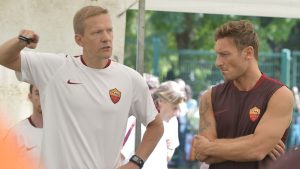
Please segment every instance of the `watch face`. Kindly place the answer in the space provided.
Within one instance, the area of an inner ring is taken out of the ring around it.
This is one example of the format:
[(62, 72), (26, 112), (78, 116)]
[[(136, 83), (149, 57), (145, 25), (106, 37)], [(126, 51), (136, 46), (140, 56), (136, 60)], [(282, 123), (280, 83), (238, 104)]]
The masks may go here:
[(141, 168), (143, 167), (144, 161), (139, 157), (135, 155), (133, 155), (130, 160), (131, 161), (135, 163), (136, 164)]

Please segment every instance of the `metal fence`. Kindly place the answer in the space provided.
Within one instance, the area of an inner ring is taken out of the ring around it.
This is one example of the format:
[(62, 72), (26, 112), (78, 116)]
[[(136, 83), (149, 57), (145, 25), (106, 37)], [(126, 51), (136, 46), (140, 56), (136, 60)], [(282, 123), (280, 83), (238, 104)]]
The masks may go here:
[[(153, 38), (149, 38), (146, 40), (147, 44), (153, 44), (151, 45), (145, 45), (146, 49), (148, 55), (149, 53), (152, 57), (152, 71), (154, 75), (160, 75), (161, 69), (160, 61), (164, 57), (165, 61), (167, 56), (182, 56), (178, 64), (175, 68), (179, 73), (179, 77), (186, 81), (192, 88), (194, 92), (194, 96), (196, 99), (200, 91), (207, 89), (210, 85), (211, 86), (223, 81), (223, 78), (221, 74), (214, 64), (215, 58), (215, 53), (212, 51), (198, 50), (194, 50), (188, 49), (176, 51), (172, 50), (168, 50), (158, 37)], [(282, 51), (277, 53), (267, 52), (259, 52), (259, 66), (261, 71), (271, 77), (277, 79), (281, 81), (289, 87), (296, 86), (300, 87), (300, 66), (300, 51), (292, 51), (288, 49), (283, 49)], [(127, 38), (127, 42), (129, 42)]]
[[(190, 85), (194, 91), (194, 96), (196, 97), (203, 90), (208, 88), (209, 86), (214, 85), (223, 81), (223, 78), (218, 69), (214, 66), (215, 54), (213, 51), (193, 50), (187, 49), (189, 50), (182, 50), (178, 51), (178, 55), (181, 55), (182, 58), (179, 63), (179, 69), (180, 75), (179, 77), (186, 81)], [(277, 79), (281, 81), (289, 87), (295, 86), (299, 86), (300, 80), (300, 74), (296, 72), (300, 72), (300, 51), (294, 51), (292, 52), (288, 49), (284, 49), (278, 53), (269, 53), (263, 52), (259, 53), (259, 66), (261, 71), (271, 77)]]

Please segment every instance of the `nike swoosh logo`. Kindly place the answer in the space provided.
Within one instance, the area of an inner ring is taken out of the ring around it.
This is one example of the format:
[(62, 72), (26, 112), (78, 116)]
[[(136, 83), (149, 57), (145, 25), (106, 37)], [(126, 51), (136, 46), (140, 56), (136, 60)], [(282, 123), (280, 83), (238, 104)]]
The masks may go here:
[(83, 83), (73, 82), (69, 80), (66, 82), (69, 84), (81, 84)]
[(26, 151), (30, 151), (38, 146), (34, 146), (32, 147), (26, 147)]

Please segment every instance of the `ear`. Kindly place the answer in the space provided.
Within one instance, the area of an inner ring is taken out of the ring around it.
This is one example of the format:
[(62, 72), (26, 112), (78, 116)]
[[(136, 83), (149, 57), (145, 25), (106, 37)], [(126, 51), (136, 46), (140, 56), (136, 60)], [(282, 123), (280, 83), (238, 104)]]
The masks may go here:
[(32, 94), (30, 93), (28, 93), (28, 98), (31, 102), (32, 100)]
[(251, 46), (249, 46), (243, 49), (243, 54), (245, 57), (245, 59), (248, 59), (255, 58), (254, 53), (254, 48)]
[(78, 34), (75, 34), (75, 38), (74, 36), (75, 41), (79, 46), (83, 47), (83, 44), (82, 35)]
[(158, 108), (160, 108), (161, 104), (162, 104), (162, 100), (160, 99), (159, 98), (156, 102)]

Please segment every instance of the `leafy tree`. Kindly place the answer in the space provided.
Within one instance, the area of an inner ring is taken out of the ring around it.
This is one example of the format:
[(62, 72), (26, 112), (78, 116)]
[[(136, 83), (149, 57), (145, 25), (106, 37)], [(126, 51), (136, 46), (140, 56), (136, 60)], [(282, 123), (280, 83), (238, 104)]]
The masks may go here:
[[(213, 55), (214, 41), (214, 35), (215, 29), (226, 21), (233, 20), (247, 19), (254, 23), (260, 38), (260, 51), (269, 52), (277, 52), (285, 47), (295, 49), (299, 49), (300, 22), (296, 19), (275, 18), (267, 17), (241, 16), (231, 15), (218, 15), (194, 13), (159, 12), (151, 11), (147, 11), (145, 17), (146, 21), (145, 32), (145, 72), (153, 73), (153, 60), (154, 48), (159, 51), (159, 75), (161, 80), (165, 79), (168, 73), (181, 78), (191, 83), (195, 83), (190, 86), (199, 88), (195, 91), (199, 91), (216, 82), (206, 80), (214, 76), (221, 77), (211, 71), (214, 59)], [(134, 67), (136, 54), (137, 11), (132, 10), (127, 13), (126, 35), (125, 64)], [(198, 50), (211, 51), (208, 55)], [(191, 69), (192, 64), (196, 67)], [(197, 82), (193, 82), (194, 78)]]

